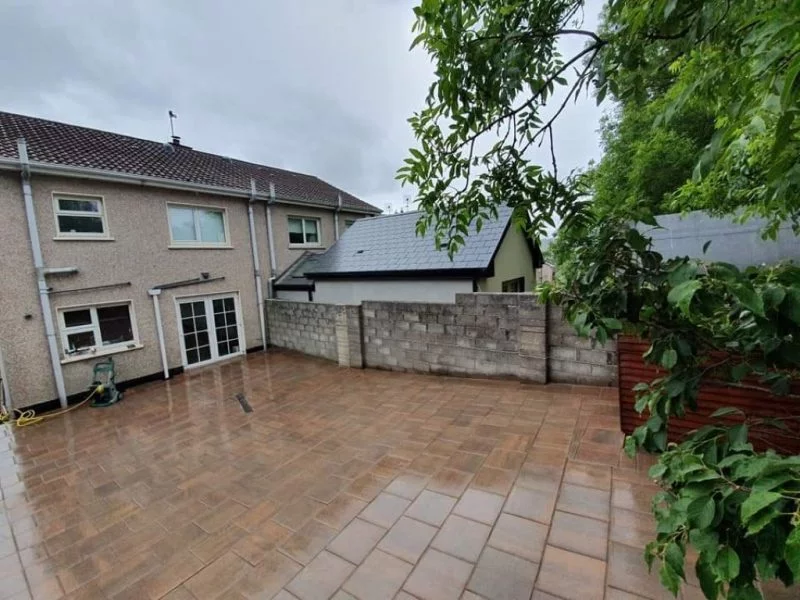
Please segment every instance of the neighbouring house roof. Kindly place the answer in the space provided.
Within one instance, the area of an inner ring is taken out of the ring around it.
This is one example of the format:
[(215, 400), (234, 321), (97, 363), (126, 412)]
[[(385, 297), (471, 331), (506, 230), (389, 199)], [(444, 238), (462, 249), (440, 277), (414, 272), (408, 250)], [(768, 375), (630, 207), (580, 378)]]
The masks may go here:
[(337, 206), (340, 194), (343, 208), (378, 214), (381, 210), (314, 176), (199, 151), (187, 146), (140, 139), (120, 134), (0, 111), (0, 157), (18, 160), (17, 140), (22, 137), (27, 141), (29, 159), (35, 163), (90, 169), (162, 179), (166, 181), (196, 184), (250, 191), (250, 180), (255, 179), (257, 188), (262, 195), (268, 193), (270, 183), (274, 184), (277, 198), (333, 207)]
[(421, 277), (474, 277), (492, 275), (493, 259), (512, 220), (512, 209), (501, 205), (497, 220), (485, 222), (479, 233), (473, 222), (463, 247), (450, 259), (446, 250), (436, 249), (432, 233), (423, 237), (416, 235), (416, 224), (421, 214), (415, 212), (360, 219), (348, 228), (339, 241), (305, 268), (304, 274), (311, 279), (358, 277), (404, 276)]
[(304, 276), (305, 271), (313, 266), (320, 255), (320, 252), (306, 251), (299, 257), (285, 270), (276, 279), (273, 285), (274, 290), (314, 290), (314, 282)]

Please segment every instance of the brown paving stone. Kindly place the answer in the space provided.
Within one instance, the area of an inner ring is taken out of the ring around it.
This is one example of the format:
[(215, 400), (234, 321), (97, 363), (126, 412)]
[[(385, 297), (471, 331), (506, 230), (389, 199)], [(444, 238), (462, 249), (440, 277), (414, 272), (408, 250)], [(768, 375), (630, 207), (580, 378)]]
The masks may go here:
[(564, 473), (564, 482), (571, 484), (609, 491), (611, 490), (611, 468), (606, 466), (588, 464), (571, 461), (568, 464)]
[(313, 519), (284, 541), (280, 547), (283, 552), (296, 561), (304, 565), (308, 564), (326, 545), (337, 534), (336, 530)]
[(467, 487), (472, 478), (472, 474), (467, 472), (447, 468), (443, 468), (436, 473), (430, 480), (427, 485), (427, 489), (436, 492), (456, 497), (459, 497)]
[(472, 572), (473, 568), (471, 564), (433, 549), (429, 549), (420, 560), (403, 586), (405, 591), (422, 600), (457, 600), (461, 595)]
[[(387, 530), (357, 519), (344, 527), (354, 512), (385, 492), (415, 503), (405, 511), (440, 528), (455, 506), (455, 496), (471, 497), (474, 490), (507, 498), (488, 546), (525, 558), (539, 558), (534, 550), (509, 536), (502, 522), (518, 518), (536, 533), (543, 526), (523, 518), (549, 523), (564, 473), (564, 485), (608, 492), (609, 471), (613, 482), (612, 543), (641, 544), (651, 521), (649, 502), (655, 489), (646, 477), (651, 458), (620, 458), (617, 398), (606, 390), (569, 386), (538, 386), (358, 370), (341, 371), (334, 363), (271, 351), (193, 371), (172, 379), (129, 389), (127, 401), (109, 412), (72, 411), (70, 428), (44, 427), (13, 431), (0, 427), (0, 487), (7, 511), (0, 517), (0, 562), (6, 554), (26, 567), (4, 575), (4, 592), (26, 594), (26, 574), (35, 597), (60, 596), (62, 584), (73, 598), (137, 599), (165, 594), (172, 600), (191, 598), (187, 583), (205, 572), (242, 566), (241, 576), (229, 576), (232, 586), (212, 585), (206, 592), (226, 600), (272, 596), (324, 549), (360, 564)], [(244, 390), (255, 411), (249, 414), (224, 409), (229, 398)], [(560, 508), (573, 511), (582, 501), (570, 498), (571, 487), (565, 487)], [(586, 534), (576, 544), (577, 554), (591, 552), (596, 541)], [(463, 508), (470, 519), (490, 520), (465, 509), (465, 501), (450, 520), (458, 523)], [(13, 521), (16, 545), (11, 541), (3, 516)], [(413, 560), (423, 550), (418, 546), (398, 558)], [(165, 398), (169, 400), (170, 420), (162, 420)], [(552, 542), (561, 533), (557, 516)], [(197, 418), (213, 411), (214, 421)], [(568, 453), (587, 462), (567, 461)]]
[(435, 527), (404, 516), (392, 527), (378, 545), (379, 549), (411, 563), (416, 563), (438, 531)]
[(605, 600), (647, 600), (640, 596), (611, 587), (608, 587), (606, 591)]
[(257, 566), (268, 552), (278, 546), (292, 534), (292, 531), (272, 521), (267, 521), (251, 533), (241, 538), (233, 544), (232, 549), (239, 556), (249, 562), (252, 566)]
[(605, 522), (574, 514), (556, 511), (553, 517), (548, 544), (602, 560), (606, 559), (608, 539), (608, 526)]
[(609, 506), (610, 498), (610, 493), (606, 491), (569, 484), (564, 483), (561, 488), (556, 508), (562, 511), (594, 518), (599, 520), (608, 521), (610, 516), (610, 510)]
[(315, 516), (325, 505), (319, 501), (306, 497), (297, 498), (297, 499), (275, 514), (272, 518), (277, 523), (294, 531), (296, 531)]
[(360, 564), (385, 534), (385, 529), (357, 518), (352, 521), (328, 546), (328, 550), (355, 564)]
[(328, 505), (318, 512), (315, 519), (337, 530), (341, 530), (367, 506), (367, 502), (346, 494), (342, 493), (329, 503)]
[(405, 498), (409, 500), (414, 500), (425, 487), (428, 481), (427, 477), (414, 473), (405, 473), (398, 476), (386, 487), (385, 491), (392, 494)]
[(406, 499), (386, 493), (382, 493), (363, 510), (360, 515), (362, 519), (388, 529), (395, 523), (411, 503)]
[(486, 492), (479, 490), (469, 489), (461, 498), (453, 510), (454, 514), (469, 518), (473, 520), (492, 525), (502, 509), (505, 498), (499, 495)]
[(611, 511), (610, 540), (616, 542), (643, 549), (649, 542), (655, 539), (656, 524), (652, 514), (647, 514), (614, 507)]
[(354, 565), (328, 552), (323, 551), (316, 557), (301, 571), (297, 574), (287, 586), (288, 591), (301, 600), (328, 600), (354, 570)]
[(512, 600), (520, 598), (529, 598), (532, 592), (537, 571), (538, 565), (513, 555), (491, 548), (486, 548), (477, 564), (468, 584), (468, 589), (482, 596), (499, 600)]
[(417, 498), (410, 506), (405, 515), (438, 527), (442, 524), (456, 503), (455, 499), (445, 495), (425, 490)]
[(658, 599), (672, 596), (661, 586), (656, 569), (649, 573), (643, 557), (643, 551), (639, 548), (635, 548), (622, 544), (611, 542), (609, 546), (608, 578), (607, 582), (609, 586), (628, 592), (640, 595), (649, 599)]
[(514, 483), (515, 474), (509, 471), (483, 466), (476, 474), (470, 483), (471, 487), (488, 492), (506, 496)]
[(192, 594), (199, 598), (213, 598), (221, 596), (226, 590), (230, 588), (242, 577), (247, 573), (248, 563), (232, 552), (227, 552), (187, 580), (184, 585)]
[(603, 600), (606, 562), (557, 548), (548, 545), (545, 550), (538, 578), (536, 582), (536, 587), (541, 590), (558, 596), (567, 600)]
[(538, 490), (515, 486), (508, 497), (503, 508), (503, 512), (540, 522), (546, 524), (550, 523), (556, 500), (555, 492), (545, 492)]
[(412, 569), (412, 565), (386, 553), (376, 549), (365, 560), (345, 583), (343, 589), (358, 598), (381, 600), (391, 600), (400, 589)]
[(477, 561), (491, 531), (491, 527), (453, 514), (445, 522), (432, 542), (431, 547), (471, 562)]
[(264, 558), (258, 567), (253, 568), (249, 571), (234, 584), (233, 589), (240, 597), (249, 600), (254, 600), (264, 598), (270, 598), (276, 594), (302, 569), (301, 565), (276, 550), (272, 550)]
[(624, 481), (614, 481), (612, 488), (612, 505), (617, 508), (621, 508), (642, 513), (651, 513), (651, 505), (653, 497), (657, 493), (658, 488), (652, 485), (640, 485)]
[(488, 545), (508, 553), (514, 554), (532, 562), (540, 563), (548, 533), (548, 527), (540, 523), (505, 513), (502, 513), (496, 523), (488, 541)]

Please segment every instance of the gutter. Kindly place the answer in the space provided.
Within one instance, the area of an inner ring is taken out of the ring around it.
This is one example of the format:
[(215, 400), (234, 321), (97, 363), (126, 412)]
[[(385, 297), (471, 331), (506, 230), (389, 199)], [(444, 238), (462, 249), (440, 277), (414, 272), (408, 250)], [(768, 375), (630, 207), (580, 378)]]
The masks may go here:
[(29, 235), (45, 332), (58, 399), (62, 408), (67, 408), (67, 397), (56, 336), (55, 328), (49, 296), (49, 289), (45, 279), (46, 274), (61, 272), (73, 272), (78, 269), (45, 269), (37, 224), (30, 181), (31, 171), (27, 151), (27, 144), (23, 137), (17, 141), (19, 160), (17, 168), (21, 169), (21, 184), (28, 230)]
[[(98, 169), (29, 161), (29, 172), (45, 175), (55, 176), (72, 177), (153, 187), (185, 191), (199, 192), (250, 199), (251, 195), (250, 190), (245, 189), (170, 180), (163, 178)], [(284, 196), (256, 194), (256, 200), (277, 202), (295, 205), (331, 209), (329, 204), (317, 203)], [(20, 161), (0, 156), (0, 169), (18, 171)], [(346, 211), (371, 215), (380, 214), (368, 210), (348, 207)]]
[(257, 242), (253, 205), (256, 200), (256, 185), (255, 180), (251, 178), (251, 195), (248, 204), (248, 216), (251, 244), (256, 291), (256, 296), (261, 337), (264, 351), (267, 349), (266, 328), (265, 323), (264, 306), (263, 287)]

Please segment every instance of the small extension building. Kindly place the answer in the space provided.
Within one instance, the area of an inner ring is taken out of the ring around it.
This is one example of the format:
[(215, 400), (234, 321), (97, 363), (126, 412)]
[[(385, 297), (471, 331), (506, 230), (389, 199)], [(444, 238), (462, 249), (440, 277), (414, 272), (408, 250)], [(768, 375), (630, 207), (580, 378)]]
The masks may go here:
[(542, 264), (542, 256), (537, 247), (512, 217), (512, 209), (503, 205), (499, 210), (498, 219), (485, 223), (480, 232), (472, 225), (463, 247), (450, 259), (446, 249), (435, 247), (432, 235), (417, 236), (416, 225), (420, 215), (414, 212), (361, 219), (352, 224), (336, 243), (327, 252), (302, 256), (276, 280), (275, 287), (277, 299), (306, 300), (324, 303), (357, 304), (365, 300), (377, 300), (432, 302), (453, 302), (456, 293), (485, 292), (527, 292), (533, 289), (536, 268)]

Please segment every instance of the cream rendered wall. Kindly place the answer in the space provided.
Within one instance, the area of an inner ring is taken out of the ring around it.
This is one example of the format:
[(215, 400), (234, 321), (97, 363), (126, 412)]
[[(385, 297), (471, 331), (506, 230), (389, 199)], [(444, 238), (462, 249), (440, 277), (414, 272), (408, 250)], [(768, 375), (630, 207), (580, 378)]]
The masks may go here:
[(521, 277), (525, 277), (524, 292), (531, 291), (535, 282), (535, 274), (533, 264), (533, 258), (528, 244), (521, 228), (512, 222), (498, 250), (494, 260), (494, 277), (479, 280), (478, 287), (480, 292), (492, 292), (497, 293), (502, 292), (502, 282)]
[[(271, 207), (271, 213), (277, 271), (274, 276), (278, 276), (287, 268), (305, 251), (311, 249), (327, 249), (335, 242), (335, 226), (333, 210), (302, 206), (298, 205), (276, 204)], [(288, 221), (289, 216), (294, 217), (319, 218), (320, 222), (320, 244), (313, 246), (297, 246), (289, 244)], [(346, 219), (357, 219), (367, 216), (360, 213), (352, 213), (343, 211), (339, 215), (339, 232), (341, 237), (346, 229), (344, 224)]]
[(453, 303), (457, 293), (471, 293), (473, 289), (473, 280), (377, 280), (364, 278), (357, 280), (319, 280), (315, 282), (314, 302), (333, 304), (358, 304), (366, 300), (377, 301), (422, 302)]
[[(201, 272), (209, 272), (211, 277), (224, 276), (225, 280), (163, 291), (160, 302), (169, 368), (182, 366), (175, 298), (238, 291), (246, 347), (250, 348), (261, 345), (246, 200), (226, 197), (84, 180), (33, 175), (32, 186), (44, 261), (48, 267), (78, 267), (77, 275), (48, 277), (53, 291), (116, 283), (132, 282), (128, 287), (50, 295), (55, 317), (57, 308), (111, 301), (132, 301), (142, 348), (114, 354), (120, 381), (161, 372), (152, 301), (146, 290), (158, 285), (198, 277)], [(20, 189), (18, 174), (0, 174), (0, 240), (3, 246), (0, 267), (0, 335), (15, 406), (24, 406), (52, 399), (56, 396), (36, 290), (36, 284)], [(226, 208), (231, 247), (223, 249), (169, 249), (170, 237), (166, 201)], [(52, 197), (53, 191), (103, 196), (112, 241), (56, 241)], [(62, 365), (68, 394), (78, 393), (88, 386), (95, 358)], [(265, 212), (258, 204), (254, 213), (264, 282), (268, 264)]]

